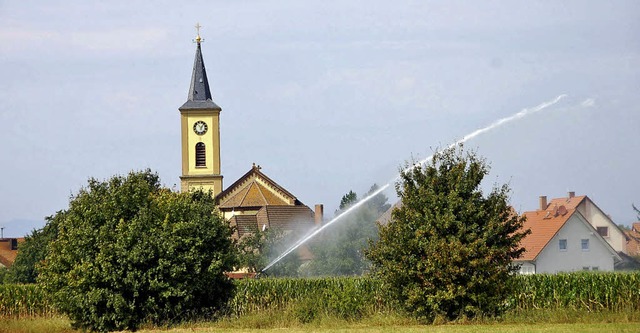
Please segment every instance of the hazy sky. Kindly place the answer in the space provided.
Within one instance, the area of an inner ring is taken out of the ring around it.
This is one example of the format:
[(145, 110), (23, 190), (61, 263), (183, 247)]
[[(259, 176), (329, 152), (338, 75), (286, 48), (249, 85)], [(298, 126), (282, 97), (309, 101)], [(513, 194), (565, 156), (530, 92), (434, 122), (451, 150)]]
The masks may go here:
[(509, 183), (513, 190), (511, 203), (519, 212), (537, 208), (538, 196), (561, 197), (569, 191), (588, 196), (617, 223), (629, 224), (637, 219), (630, 204), (640, 205), (640, 1), (250, 1), (0, 1), (0, 172), (3, 176), (0, 193), (0, 225), (5, 226), (4, 236), (20, 236), (44, 224), (43, 218), (67, 207), (69, 199), (92, 177), (103, 179), (148, 167), (158, 172), (165, 186), (179, 185), (180, 167), (179, 106), (186, 101), (195, 50), (195, 22), (202, 24), (203, 53), (214, 100), (221, 108), (222, 171), (226, 187), (250, 169), (253, 162), (262, 165), (263, 171), (309, 206), (322, 202), (330, 216), (343, 195), (351, 189), (361, 195), (374, 183), (382, 184), (393, 178), (404, 161), (425, 156), (494, 121), (566, 94), (559, 103), (531, 116), (496, 129), (466, 143), (492, 164), (486, 190), (494, 183)]

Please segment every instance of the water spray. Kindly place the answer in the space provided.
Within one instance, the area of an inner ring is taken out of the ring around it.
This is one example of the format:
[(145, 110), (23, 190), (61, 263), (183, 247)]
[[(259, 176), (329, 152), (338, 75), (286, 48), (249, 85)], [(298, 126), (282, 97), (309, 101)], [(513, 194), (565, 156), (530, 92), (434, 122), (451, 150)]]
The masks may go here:
[[(266, 266), (258, 275), (267, 270), (275, 264), (329, 226), (335, 223), (385, 190), (401, 176), (398, 175), (382, 186), (325, 224), (299, 240)], [(533, 108), (526, 108), (511, 116), (500, 119), (489, 125), (464, 136), (463, 138), (451, 144), (448, 148), (452, 148), (465, 142), (505, 124), (542, 110), (557, 103), (562, 99), (568, 95), (562, 94), (554, 99), (540, 104)], [(403, 171), (409, 171), (430, 161), (434, 157), (431, 155)]]

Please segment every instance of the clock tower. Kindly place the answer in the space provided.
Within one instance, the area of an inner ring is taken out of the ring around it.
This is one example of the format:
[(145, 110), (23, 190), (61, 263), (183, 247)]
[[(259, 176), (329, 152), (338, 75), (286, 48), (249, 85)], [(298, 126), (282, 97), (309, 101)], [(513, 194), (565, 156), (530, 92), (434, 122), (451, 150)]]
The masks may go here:
[(199, 34), (200, 24), (196, 25), (198, 32), (195, 41), (197, 45), (190, 87), (187, 101), (180, 107), (182, 164), (181, 188), (183, 192), (199, 188), (212, 191), (214, 196), (220, 193), (223, 185), (221, 172), (220, 149), (219, 116), (222, 108), (213, 102), (202, 56), (201, 47), (202, 40)]

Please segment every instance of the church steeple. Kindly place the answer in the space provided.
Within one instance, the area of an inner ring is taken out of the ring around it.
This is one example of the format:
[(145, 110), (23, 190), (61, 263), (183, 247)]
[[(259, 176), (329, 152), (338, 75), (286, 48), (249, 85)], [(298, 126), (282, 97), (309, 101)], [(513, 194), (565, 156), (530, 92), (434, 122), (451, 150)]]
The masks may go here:
[(181, 191), (188, 191), (200, 188), (211, 191), (214, 196), (221, 192), (223, 187), (223, 177), (221, 173), (220, 152), (220, 118), (221, 108), (213, 102), (202, 55), (201, 46), (202, 39), (199, 33), (200, 24), (196, 25), (198, 32), (195, 40), (197, 47), (188, 98), (186, 102), (179, 108), (181, 121), (182, 170), (181, 183)]
[(187, 100), (180, 109), (220, 109), (220, 107), (213, 102), (207, 77), (204, 63), (202, 55), (201, 44), (203, 40), (200, 36), (199, 31), (200, 26), (198, 23), (196, 26), (198, 32), (195, 41), (197, 46), (193, 68), (191, 82)]

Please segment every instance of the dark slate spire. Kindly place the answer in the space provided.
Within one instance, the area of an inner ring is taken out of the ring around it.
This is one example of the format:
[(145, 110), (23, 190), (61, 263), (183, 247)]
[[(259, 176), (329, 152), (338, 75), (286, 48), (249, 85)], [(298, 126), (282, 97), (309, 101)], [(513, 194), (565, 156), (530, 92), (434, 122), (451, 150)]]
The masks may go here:
[(201, 49), (201, 44), (202, 40), (199, 34), (199, 25), (195, 25), (198, 30), (198, 34), (195, 40), (197, 44), (196, 53), (193, 68), (190, 88), (187, 102), (184, 103), (180, 109), (215, 109), (220, 110), (221, 108), (213, 102), (207, 77)]

